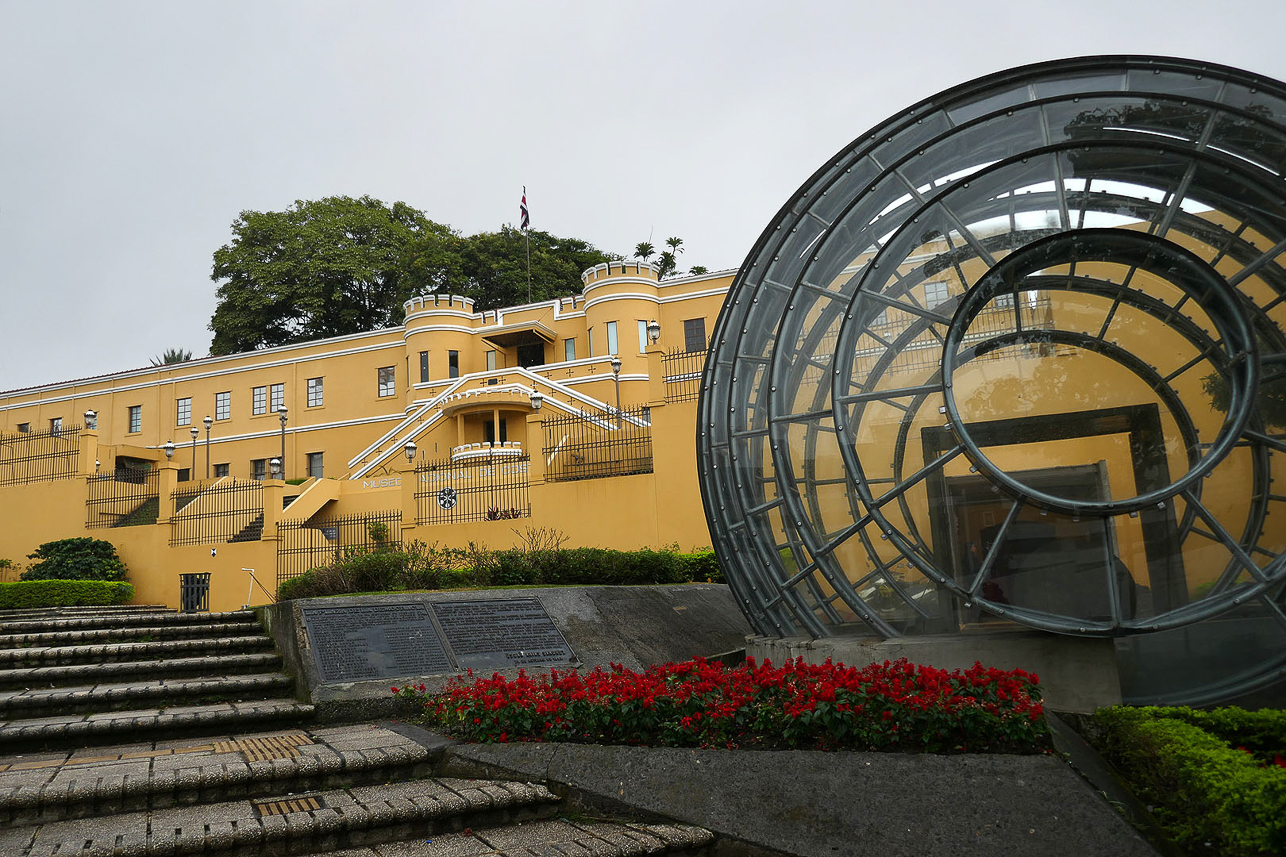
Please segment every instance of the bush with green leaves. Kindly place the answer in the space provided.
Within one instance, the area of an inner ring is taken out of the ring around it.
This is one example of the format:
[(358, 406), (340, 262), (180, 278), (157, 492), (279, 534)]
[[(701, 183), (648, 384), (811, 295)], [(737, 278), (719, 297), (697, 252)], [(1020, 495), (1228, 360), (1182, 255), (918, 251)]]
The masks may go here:
[(21, 581), (50, 580), (72, 580), (123, 581), (127, 579), (128, 570), (117, 554), (116, 548), (110, 542), (86, 537), (79, 537), (46, 542), (27, 558), (35, 560), (21, 576)]
[(1099, 710), (1091, 720), (1094, 741), (1107, 759), (1122, 773), (1138, 798), (1151, 806), (1159, 825), (1177, 846), (1190, 854), (1247, 855), (1278, 855), (1286, 853), (1286, 718), (1281, 711), (1248, 712), (1234, 707), (1202, 712), (1184, 708), (1139, 708), (1116, 707)]
[(134, 596), (135, 589), (130, 583), (92, 580), (69, 580), (50, 579), (0, 583), (0, 609), (26, 609), (62, 606), (92, 606), (121, 604), (129, 602)]
[(433, 590), (463, 585), (470, 577), (469, 550), (442, 547), (417, 541), (403, 545), (381, 545), (371, 549), (349, 550), (332, 564), (311, 569), (296, 577), (284, 581), (279, 588), (278, 598), (282, 600), (354, 593), (422, 589)]
[(689, 579), (695, 582), (724, 583), (725, 581), (721, 567), (713, 550), (705, 550), (688, 553), (680, 553), (679, 556), (686, 566)]

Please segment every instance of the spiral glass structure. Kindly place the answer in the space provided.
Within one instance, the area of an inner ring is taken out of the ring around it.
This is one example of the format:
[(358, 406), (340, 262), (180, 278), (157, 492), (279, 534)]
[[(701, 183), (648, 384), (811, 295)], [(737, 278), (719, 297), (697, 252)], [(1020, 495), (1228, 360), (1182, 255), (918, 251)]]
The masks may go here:
[[(1185, 60), (1148, 57), (1093, 57), (1024, 67), (973, 81), (916, 105), (858, 138), (808, 179), (763, 233), (735, 279), (712, 339), (698, 412), (700, 478), (710, 528), (731, 588), (757, 632), (767, 635), (958, 633), (1016, 624), (1063, 634), (1117, 637), (1123, 671), (1142, 700), (1218, 698), (1272, 680), (1286, 668), (1286, 472), (1286, 85), (1242, 71)], [(1178, 653), (1193, 646), (1219, 650), (1195, 667)]]

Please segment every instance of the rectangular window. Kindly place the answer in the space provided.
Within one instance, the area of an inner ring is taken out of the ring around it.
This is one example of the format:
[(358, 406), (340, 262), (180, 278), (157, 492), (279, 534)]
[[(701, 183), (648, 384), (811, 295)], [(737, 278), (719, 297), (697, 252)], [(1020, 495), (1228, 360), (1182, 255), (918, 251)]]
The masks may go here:
[(565, 361), (574, 361), (576, 357), (575, 339), (565, 339), (564, 342)]
[(323, 478), (323, 452), (307, 453), (308, 476), (319, 479)]
[(648, 345), (647, 320), (637, 320), (638, 331), (639, 353), (646, 352)]
[(230, 418), (231, 402), (231, 392), (220, 392), (216, 393), (215, 412), (215, 420), (226, 420)]
[(319, 407), (323, 406), (323, 378), (311, 378), (307, 380), (307, 407)]
[(178, 399), (176, 403), (176, 426), (187, 426), (191, 424), (191, 397)]
[(128, 432), (131, 433), (141, 432), (142, 408), (141, 404), (135, 406), (129, 406), (128, 411)]
[(284, 406), (284, 384), (274, 384), (270, 386), (270, 408), (271, 412), (276, 413), (280, 408)]
[(448, 351), (448, 378), (458, 378), (460, 373), (459, 370), (459, 351)]
[(50, 428), (50, 433), (55, 436), (60, 434), (62, 429), (62, 424), (63, 422), (61, 417), (51, 418), (49, 422)]
[(618, 354), (617, 325), (616, 321), (606, 322), (607, 342), (607, 352), (610, 356)]
[(587, 331), (588, 347), (588, 357), (595, 357), (595, 343), (594, 330), (591, 326)]
[(1009, 293), (998, 295), (995, 299), (995, 308), (1012, 309), (1014, 306), (1014, 297), (1013, 293)]
[(497, 368), (496, 351), (492, 350), (488, 350), (486, 353), (486, 369), (491, 372)]
[(704, 318), (687, 319), (683, 321), (685, 351), (690, 352), (705, 351), (707, 346)]
[(227, 463), (217, 463), (213, 465), (213, 473), (214, 477), (227, 477), (229, 474), (229, 469), (230, 465)]
[(939, 305), (948, 299), (949, 295), (948, 283), (934, 281), (925, 283), (925, 304), (926, 308), (933, 308)]
[(257, 386), (252, 388), (252, 411), (253, 415), (264, 415), (267, 411), (267, 386)]
[(380, 367), (377, 372), (378, 388), (378, 397), (384, 397), (392, 396), (396, 394), (395, 384), (395, 367)]
[(253, 480), (262, 481), (266, 478), (266, 471), (267, 459), (256, 459), (251, 461), (251, 473)]
[(17, 431), (21, 433), (30, 433), (30, 424), (31, 423), (27, 422), (17, 424)]
[(430, 381), (429, 362), (429, 352), (423, 351), (419, 353), (420, 363), (420, 379), (421, 383), (426, 383)]

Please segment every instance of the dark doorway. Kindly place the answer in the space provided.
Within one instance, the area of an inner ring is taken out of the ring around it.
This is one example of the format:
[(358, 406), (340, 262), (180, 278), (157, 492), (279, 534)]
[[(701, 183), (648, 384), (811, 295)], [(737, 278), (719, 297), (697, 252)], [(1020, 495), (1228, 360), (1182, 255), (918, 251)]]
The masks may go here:
[(545, 361), (545, 346), (543, 342), (533, 342), (535, 343), (522, 344), (517, 346), (517, 353), (518, 365), (523, 368), (534, 366), (544, 365)]

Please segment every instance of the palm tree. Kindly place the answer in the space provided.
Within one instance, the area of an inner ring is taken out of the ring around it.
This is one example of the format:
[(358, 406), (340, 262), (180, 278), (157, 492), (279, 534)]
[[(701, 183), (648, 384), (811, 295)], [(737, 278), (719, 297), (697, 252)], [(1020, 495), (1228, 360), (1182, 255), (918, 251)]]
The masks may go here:
[(159, 366), (186, 362), (192, 360), (192, 355), (191, 351), (179, 349), (167, 349), (163, 354), (158, 357), (153, 357), (150, 361), (152, 366)]
[(665, 243), (670, 248), (670, 252), (675, 256), (677, 260), (677, 255), (683, 252), (682, 246), (683, 242), (683, 239), (676, 237), (671, 237), (666, 239)]
[(705, 266), (698, 265), (693, 267), (689, 270), (691, 275), (703, 275), (708, 273), (709, 269)]
[(635, 248), (635, 257), (647, 262), (651, 256), (655, 254), (655, 248), (650, 242), (639, 242)]
[(659, 255), (656, 267), (657, 271), (658, 279), (662, 279), (674, 271), (677, 267), (677, 261), (675, 255), (672, 251), (664, 251)]

